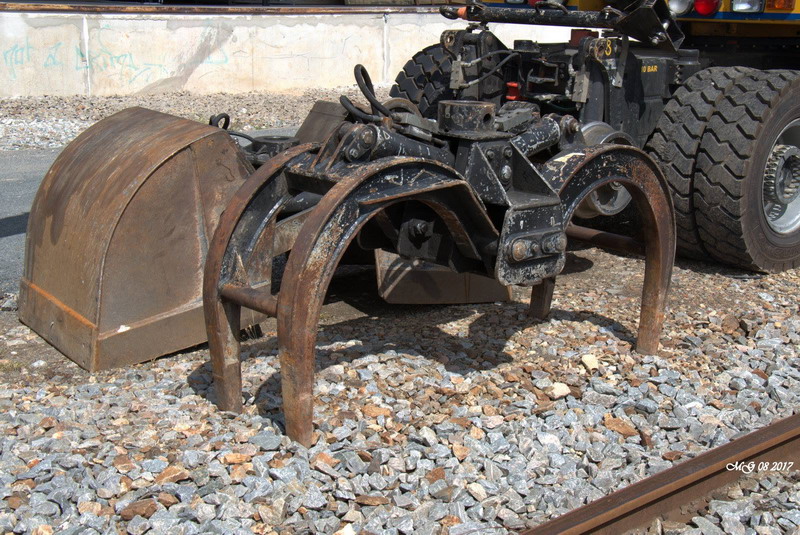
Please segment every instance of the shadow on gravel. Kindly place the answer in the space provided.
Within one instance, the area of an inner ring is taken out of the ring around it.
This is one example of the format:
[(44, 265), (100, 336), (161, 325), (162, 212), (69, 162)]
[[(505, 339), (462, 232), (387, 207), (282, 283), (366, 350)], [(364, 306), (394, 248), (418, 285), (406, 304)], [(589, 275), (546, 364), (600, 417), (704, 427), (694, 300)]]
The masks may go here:
[(726, 278), (738, 280), (758, 280), (769, 276), (768, 273), (749, 271), (734, 267), (705, 261), (678, 257), (675, 261), (675, 266), (682, 269), (699, 273), (713, 275), (718, 275)]
[(560, 275), (566, 275), (585, 272), (594, 266), (594, 262), (587, 258), (576, 255), (571, 249), (566, 252), (566, 261), (565, 266)]
[[(683, 257), (676, 257), (675, 266), (682, 269), (704, 274), (717, 275), (736, 280), (751, 280), (765, 278), (768, 274), (749, 271), (740, 268), (724, 265), (711, 259), (706, 260)], [(588, 220), (583, 220), (575, 217), (574, 223), (581, 225), (627, 236), (636, 236), (640, 233), (641, 223), (633, 207), (629, 206), (626, 210), (616, 216), (595, 218)], [(569, 250), (580, 250), (594, 247), (592, 245), (575, 241), (571, 241), (568, 246)], [(621, 253), (608, 251), (619, 256), (630, 256)]]
[[(633, 343), (635, 335), (608, 317), (585, 311), (554, 309), (546, 321), (537, 321), (527, 316), (528, 302), (519, 302), (526, 295), (515, 292), (515, 301), (500, 304), (458, 305), (391, 305), (382, 300), (377, 293), (374, 270), (362, 268), (337, 277), (332, 281), (322, 313), (317, 344), (322, 345), (350, 339), (365, 339), (366, 345), (362, 342), (344, 349), (316, 351), (316, 374), (322, 374), (333, 365), (344, 364), (346, 370), (349, 363), (370, 353), (384, 353), (391, 350), (413, 350), (444, 365), (447, 371), (461, 375), (475, 371), (488, 370), (513, 360), (515, 356), (505, 351), (507, 341), (523, 329), (555, 319), (563, 321), (589, 322), (612, 331), (618, 339)], [(280, 370), (266, 377), (257, 390), (254, 400), (245, 400), (256, 404), (259, 415), (284, 428)], [(198, 395), (214, 403), (216, 398), (213, 386), (207, 385), (212, 368), (209, 361), (193, 370), (187, 382)], [(277, 354), (277, 337), (269, 336), (243, 343), (243, 359)], [(568, 252), (564, 275), (586, 271), (595, 264), (590, 260)], [(479, 317), (470, 323), (464, 336), (449, 334), (436, 326), (465, 319), (479, 312)], [(356, 377), (343, 380), (346, 388), (359, 389), (369, 382)], [(536, 351), (535, 339), (528, 350)]]

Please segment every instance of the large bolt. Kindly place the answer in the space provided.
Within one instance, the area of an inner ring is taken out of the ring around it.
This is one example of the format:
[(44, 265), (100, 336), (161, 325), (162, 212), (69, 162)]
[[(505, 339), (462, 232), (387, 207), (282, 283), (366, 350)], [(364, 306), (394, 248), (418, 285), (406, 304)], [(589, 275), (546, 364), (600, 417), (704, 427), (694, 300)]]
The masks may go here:
[(428, 223), (420, 221), (412, 224), (409, 229), (411, 238), (414, 239), (420, 239), (425, 238), (428, 230)]
[(518, 262), (523, 260), (529, 256), (530, 246), (528, 241), (524, 239), (519, 239), (514, 241), (511, 248), (511, 256), (513, 260)]
[(542, 239), (542, 252), (546, 254), (555, 254), (563, 252), (566, 249), (567, 241), (566, 235), (562, 233), (552, 234)]
[(511, 158), (513, 153), (513, 152), (510, 146), (508, 146), (503, 149), (503, 153), (506, 158)]
[(370, 128), (368, 128), (363, 132), (361, 137), (363, 142), (368, 145), (371, 145), (375, 140), (375, 136), (374, 131)]
[(562, 126), (567, 134), (573, 134), (577, 132), (580, 128), (579, 121), (570, 115), (566, 115), (562, 120)]

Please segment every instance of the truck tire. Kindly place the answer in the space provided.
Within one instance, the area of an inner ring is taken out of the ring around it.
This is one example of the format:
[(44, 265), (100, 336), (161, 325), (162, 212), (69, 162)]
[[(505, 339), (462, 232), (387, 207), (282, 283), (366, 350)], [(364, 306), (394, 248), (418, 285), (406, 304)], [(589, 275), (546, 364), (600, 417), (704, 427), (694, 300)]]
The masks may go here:
[(445, 52), (441, 44), (436, 44), (427, 47), (415, 54), (405, 65), (396, 78), (395, 83), (390, 90), (390, 96), (395, 97), (405, 98), (416, 104), (424, 117), (429, 118), (435, 118), (437, 114), (439, 101), (455, 98), (455, 93), (449, 87), (449, 83), (451, 68), (451, 59)]
[(704, 260), (708, 256), (702, 246), (695, 216), (694, 191), (695, 160), (706, 126), (714, 111), (716, 103), (727, 88), (739, 77), (754, 70), (744, 67), (712, 67), (700, 71), (689, 78), (676, 91), (666, 105), (654, 131), (644, 148), (661, 166), (670, 185), (676, 216), (678, 255)]
[(753, 71), (738, 78), (726, 89), (705, 129), (697, 159), (693, 199), (700, 237), (705, 249), (715, 260), (748, 269), (776, 272), (800, 266), (800, 72), (788, 71)]

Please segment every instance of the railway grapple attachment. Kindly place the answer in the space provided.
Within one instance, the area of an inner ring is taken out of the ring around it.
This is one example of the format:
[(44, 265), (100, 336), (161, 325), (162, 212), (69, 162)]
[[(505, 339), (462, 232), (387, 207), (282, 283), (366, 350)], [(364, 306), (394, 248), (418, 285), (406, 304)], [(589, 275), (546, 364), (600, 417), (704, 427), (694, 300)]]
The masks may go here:
[[(384, 104), (377, 100), (365, 69), (357, 65), (355, 76), (372, 109), (364, 110), (343, 97), (339, 100), (347, 113), (322, 142), (296, 145), (265, 162), (238, 190), (226, 208), (209, 247), (204, 276), (203, 298), (218, 406), (225, 410), (242, 410), (239, 334), (243, 309), (276, 317), (286, 427), (288, 435), (306, 446), (312, 443), (314, 353), (320, 311), (334, 270), (350, 250), (380, 250), (379, 261), (396, 258), (439, 265), (458, 273), (487, 277), (506, 287), (513, 285), (533, 286), (530, 314), (541, 319), (548, 314), (556, 277), (564, 266), (567, 236), (644, 254), (646, 262), (637, 349), (648, 354), (657, 351), (675, 249), (674, 214), (665, 178), (650, 157), (635, 147), (610, 143), (588, 146), (576, 118), (569, 115), (541, 115), (536, 105), (515, 102), (498, 109), (494, 103), (475, 101), (440, 101), (437, 120), (424, 118), (412, 103), (398, 98)], [(642, 221), (641, 235), (635, 239), (599, 232), (569, 224), (578, 206), (594, 191), (613, 182), (627, 189)], [(290, 249), (279, 285), (275, 283), (274, 259)], [(296, 199), (313, 195), (318, 199), (311, 207), (299, 207)]]
[[(376, 258), (380, 292), (391, 302), (471, 302), (509, 299), (510, 285), (533, 286), (530, 313), (535, 319), (548, 316), (556, 276), (563, 270), (568, 236), (605, 246), (644, 254), (646, 262), (637, 349), (648, 354), (657, 351), (675, 249), (675, 221), (667, 184), (657, 165), (641, 149), (613, 142), (620, 136), (604, 135), (609, 142), (587, 142), (580, 124), (571, 114), (543, 114), (535, 103), (452, 100), (439, 101), (437, 119), (425, 118), (410, 100), (396, 98), (383, 103), (376, 98), (366, 70), (358, 65), (354, 76), (370, 105), (369, 111), (342, 97), (339, 103), (317, 104), (295, 139), (259, 139), (243, 150), (221, 129), (138, 108), (120, 112), (84, 132), (60, 155), (46, 177), (32, 207), (20, 301), (20, 319), (86, 369), (97, 370), (151, 359), (208, 340), (217, 400), (222, 410), (241, 411), (240, 335), (242, 328), (267, 316), (276, 317), (287, 434), (306, 446), (312, 442), (314, 353), (319, 314), (336, 266), (350, 258)], [(633, 239), (571, 225), (572, 216), (588, 196), (612, 183), (627, 190), (641, 217), (641, 233)]]

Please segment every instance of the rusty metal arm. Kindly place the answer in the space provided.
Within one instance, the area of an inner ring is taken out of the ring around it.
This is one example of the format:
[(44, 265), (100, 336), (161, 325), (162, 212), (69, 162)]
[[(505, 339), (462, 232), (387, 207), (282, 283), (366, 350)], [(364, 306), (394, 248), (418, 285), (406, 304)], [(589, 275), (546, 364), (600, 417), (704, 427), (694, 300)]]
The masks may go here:
[[(290, 255), (278, 300), (278, 338), (286, 430), (290, 437), (306, 446), (312, 445), (313, 417), (313, 382), (317, 328), (320, 311), (332, 276), (347, 247), (367, 221), (392, 204), (413, 200), (427, 204), (444, 220), (464, 227), (462, 235), (489, 240), (496, 239), (498, 233), (489, 220), (477, 218), (459, 203), (448, 203), (446, 197), (453, 190), (463, 190), (471, 194), (471, 189), (449, 168), (436, 162), (410, 158), (391, 158), (376, 165), (366, 167), (338, 183), (320, 202), (308, 218)], [(381, 202), (378, 191), (386, 190), (385, 202)], [(398, 187), (406, 190), (406, 195), (398, 195)]]
[[(547, 169), (551, 182), (560, 184), (560, 197), (568, 205), (566, 221), (569, 221), (580, 202), (593, 190), (611, 182), (620, 182), (629, 191), (642, 221), (644, 241), (645, 271), (636, 348), (640, 353), (652, 354), (658, 351), (660, 333), (663, 324), (675, 253), (676, 242), (674, 212), (667, 182), (658, 166), (642, 151), (633, 147), (621, 145), (604, 145), (597, 148), (583, 150), (558, 158), (558, 164), (549, 164)], [(634, 243), (624, 243), (625, 247), (635, 248)]]
[(219, 294), (226, 300), (265, 314), (269, 316), (275, 316), (277, 309), (277, 298), (269, 293), (269, 290), (259, 290), (251, 287), (227, 283), (222, 285)]
[(594, 229), (573, 224), (567, 226), (566, 233), (568, 237), (583, 242), (602, 248), (629, 254), (641, 255), (645, 255), (645, 247), (643, 243), (633, 238), (622, 235)]
[[(242, 305), (267, 313), (275, 306), (267, 306), (263, 296), (257, 297), (249, 286), (249, 281), (236, 279), (242, 278), (247, 251), (243, 250), (242, 243), (249, 242), (249, 246), (243, 249), (264, 251), (253, 244), (252, 237), (258, 229), (268, 229), (271, 238), (274, 238), (274, 218), (279, 214), (279, 205), (290, 198), (285, 182), (281, 178), (281, 170), (292, 158), (313, 149), (315, 145), (301, 145), (285, 151), (257, 170), (239, 189), (225, 209), (209, 246), (204, 272), (203, 289), (203, 306), (211, 356), (213, 377), (219, 407), (223, 410), (238, 412), (242, 410), (239, 330)], [(266, 262), (262, 261), (262, 279), (268, 279), (263, 285), (267, 300), (274, 299), (270, 294), (269, 274), (265, 267)], [(247, 210), (256, 202), (266, 207), (266, 211)], [(266, 221), (255, 220), (259, 212), (262, 218), (267, 214)], [(271, 255), (268, 260), (271, 269)]]

